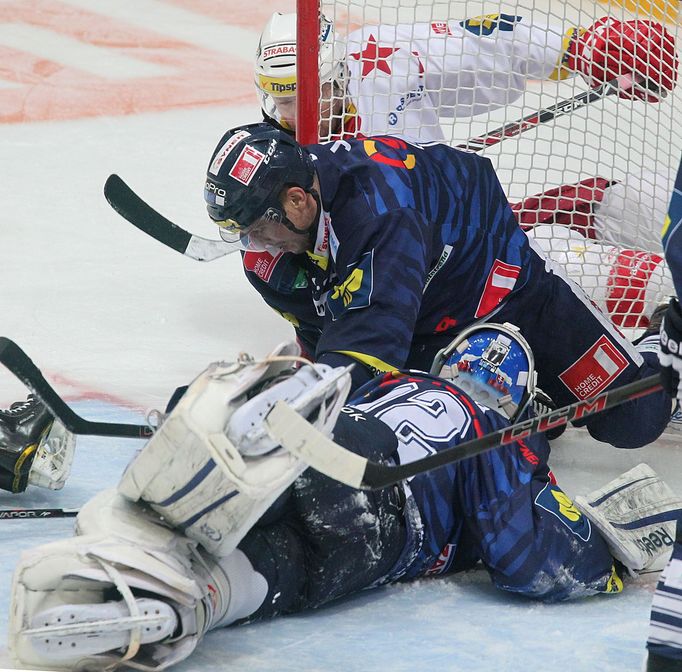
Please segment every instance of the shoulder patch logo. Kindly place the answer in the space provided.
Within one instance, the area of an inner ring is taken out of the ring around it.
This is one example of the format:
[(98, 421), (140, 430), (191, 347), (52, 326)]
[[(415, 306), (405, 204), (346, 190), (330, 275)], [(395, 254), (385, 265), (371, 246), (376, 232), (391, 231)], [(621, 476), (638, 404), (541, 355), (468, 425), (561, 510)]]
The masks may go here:
[(333, 287), (328, 296), (327, 303), (333, 320), (339, 319), (346, 311), (366, 307), (370, 305), (373, 283), (373, 250), (362, 255), (358, 263), (347, 267), (348, 274), (340, 284)]

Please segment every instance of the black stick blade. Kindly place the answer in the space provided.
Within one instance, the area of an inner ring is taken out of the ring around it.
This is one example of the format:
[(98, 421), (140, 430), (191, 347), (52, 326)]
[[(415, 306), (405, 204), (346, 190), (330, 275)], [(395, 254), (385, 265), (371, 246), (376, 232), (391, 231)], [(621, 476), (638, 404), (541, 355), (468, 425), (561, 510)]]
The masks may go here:
[(89, 421), (76, 414), (49, 384), (43, 376), (40, 370), (23, 350), (13, 341), (5, 337), (0, 337), (0, 362), (32, 391), (45, 405), (56, 418), (73, 434), (138, 438), (145, 438), (151, 436), (153, 432), (149, 426), (143, 425)]
[(191, 234), (169, 220), (155, 210), (142, 199), (116, 174), (112, 174), (106, 181), (104, 188), (105, 197), (113, 209), (124, 218), (140, 230), (179, 252), (184, 254), (192, 238)]

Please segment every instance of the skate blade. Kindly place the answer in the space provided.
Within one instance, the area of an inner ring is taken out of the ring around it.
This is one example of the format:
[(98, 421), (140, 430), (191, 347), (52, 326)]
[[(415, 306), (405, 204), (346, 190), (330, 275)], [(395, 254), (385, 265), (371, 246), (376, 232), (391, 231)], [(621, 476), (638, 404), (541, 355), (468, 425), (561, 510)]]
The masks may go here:
[(127, 605), (122, 601), (95, 605), (64, 605), (38, 613), (33, 617), (30, 628), (21, 631), (21, 635), (31, 638), (32, 646), (39, 655), (57, 661), (71, 660), (108, 652), (129, 646), (131, 630), (140, 629), (140, 644), (150, 644), (170, 637), (178, 625), (177, 615), (170, 605), (160, 601), (142, 598), (137, 600), (141, 614), (137, 616), (130, 616)]

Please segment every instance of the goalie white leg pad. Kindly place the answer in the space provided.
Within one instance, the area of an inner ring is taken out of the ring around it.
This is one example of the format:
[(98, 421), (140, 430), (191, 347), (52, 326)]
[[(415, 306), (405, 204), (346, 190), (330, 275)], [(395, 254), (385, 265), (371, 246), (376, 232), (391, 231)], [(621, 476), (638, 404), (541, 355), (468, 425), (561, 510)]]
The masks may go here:
[(36, 454), (29, 473), (28, 483), (35, 486), (59, 491), (63, 487), (70, 473), (75, 450), (76, 437), (63, 426), (59, 421), (55, 419), (46, 437), (42, 439), (37, 449)]
[(9, 637), (9, 649), (16, 662), (36, 668), (65, 670), (82, 669), (96, 670), (113, 669), (122, 664), (142, 670), (159, 670), (187, 657), (211, 624), (223, 618), (230, 605), (230, 586), (223, 572), (219, 571), (210, 557), (202, 557), (194, 542), (167, 527), (155, 513), (126, 500), (112, 490), (103, 492), (85, 505), (77, 520), (79, 530), (88, 534), (49, 544), (24, 553), (15, 572), (12, 586)]
[(642, 463), (586, 497), (579, 496), (574, 499), (575, 504), (595, 526), (605, 539), (613, 556), (624, 564), (631, 572), (635, 573), (653, 565), (657, 560), (671, 551), (674, 543), (676, 521), (682, 514), (682, 501), (657, 475), (648, 465)]
[(273, 442), (264, 425), (264, 417), (279, 399), (309, 417), (314, 424), (327, 434), (331, 431), (349, 389), (350, 377), (346, 370), (308, 364), (291, 376), (257, 394), (263, 382), (272, 378), (273, 368), (278, 375), (282, 370), (282, 357), (258, 363), (248, 359), (236, 364), (213, 364), (196, 379), (144, 448), (129, 465), (118, 486), (119, 492), (129, 499), (145, 501), (169, 523), (200, 543), (214, 555), (225, 557), (234, 551), (238, 543), (267, 509), (307, 467), (305, 463)]

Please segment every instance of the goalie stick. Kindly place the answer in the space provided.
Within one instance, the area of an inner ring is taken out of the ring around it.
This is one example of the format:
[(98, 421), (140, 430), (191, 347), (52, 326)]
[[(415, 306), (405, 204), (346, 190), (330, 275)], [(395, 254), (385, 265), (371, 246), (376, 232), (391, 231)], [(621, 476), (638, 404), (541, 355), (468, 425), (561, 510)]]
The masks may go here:
[[(378, 489), (442, 466), (455, 463), (489, 450), (606, 410), (612, 407), (661, 390), (660, 375), (654, 375), (602, 393), (596, 396), (527, 420), (404, 465), (388, 465), (370, 461), (340, 446), (319, 432), (294, 410), (283, 402), (279, 401), (266, 417), (266, 426), (273, 439), (316, 470), (342, 483), (364, 490)], [(138, 425), (89, 421), (77, 415), (46, 381), (38, 368), (18, 345), (6, 337), (0, 337), (0, 362), (36, 394), (71, 433), (116, 437), (146, 438), (154, 432), (148, 425)]]
[(523, 421), (481, 437), (470, 440), (453, 447), (403, 465), (392, 465), (373, 462), (344, 448), (322, 434), (283, 402), (278, 401), (265, 420), (270, 436), (289, 451), (318, 471), (342, 483), (359, 489), (370, 490), (380, 489), (439, 467), (454, 463), (541, 432), (566, 425), (571, 421), (581, 419), (662, 389), (659, 375), (654, 375), (602, 393), (596, 396)]
[(52, 414), (73, 434), (117, 437), (142, 438), (150, 437), (153, 433), (152, 428), (147, 425), (126, 424), (92, 421), (83, 418), (75, 413), (57, 393), (45, 379), (39, 369), (22, 349), (13, 341), (5, 337), (0, 337), (0, 362), (32, 391), (45, 405)]
[(7, 519), (15, 520), (18, 519), (37, 519), (54, 518), (75, 517), (78, 513), (80, 509), (48, 508), (35, 508), (31, 509), (0, 509), (0, 520)]
[[(169, 220), (154, 209), (141, 198), (117, 174), (111, 174), (104, 185), (105, 198), (116, 212), (140, 230), (167, 246), (190, 258), (200, 261), (209, 261), (237, 251), (238, 247), (225, 241), (205, 238), (192, 234)], [(542, 124), (587, 106), (592, 103), (618, 92), (618, 80), (614, 80), (526, 116), (516, 122), (511, 122), (457, 146), (458, 149), (476, 152), (497, 144), (507, 138), (514, 137)]]

